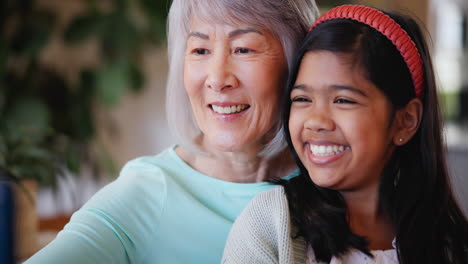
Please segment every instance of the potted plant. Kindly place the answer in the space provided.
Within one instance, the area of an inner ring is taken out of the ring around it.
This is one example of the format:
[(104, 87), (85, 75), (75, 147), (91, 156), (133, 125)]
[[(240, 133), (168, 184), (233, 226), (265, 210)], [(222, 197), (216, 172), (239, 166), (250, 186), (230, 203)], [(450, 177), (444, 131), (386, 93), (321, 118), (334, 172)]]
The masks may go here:
[(10, 216), (14, 218), (15, 230), (15, 253), (18, 258), (29, 256), (37, 250), (37, 216), (35, 212), (35, 197), (38, 185), (56, 186), (56, 176), (62, 174), (60, 152), (52, 141), (55, 136), (47, 125), (48, 121), (46, 109), (40, 102), (29, 99), (16, 104), (12, 110), (1, 116), (2, 120), (0, 132), (0, 176), (3, 180), (3, 185), (10, 183), (10, 187), (14, 190), (15, 213)]
[[(26, 203), (34, 213), (35, 186), (57, 186), (57, 179), (67, 171), (78, 176), (82, 163), (90, 163), (95, 175), (99, 174), (99, 169), (111, 167), (107, 156), (102, 151), (96, 160), (92, 143), (95, 137), (95, 126), (93, 116), (93, 109), (96, 104), (114, 106), (127, 91), (138, 91), (143, 87), (144, 79), (140, 64), (146, 46), (158, 44), (164, 36), (167, 7), (166, 1), (142, 0), (137, 1), (119, 0), (106, 1), (111, 4), (105, 8), (100, 7), (101, 1), (89, 0), (81, 0), (86, 11), (72, 20), (63, 32), (57, 33), (56, 28), (57, 15), (54, 11), (41, 8), (35, 0), (23, 0), (19, 1), (1, 1), (0, 6), (0, 175), (2, 182), (12, 186), (20, 196), (17, 200)], [(52, 34), (60, 34), (67, 46), (77, 46), (91, 40), (97, 41), (99, 48), (100, 66), (93, 68), (84, 68), (76, 73), (78, 82), (70, 82), (58, 72), (41, 61), (40, 55), (47, 45)], [(33, 231), (21, 230), (20, 234), (25, 234), (26, 238), (19, 238), (17, 242), (26, 239), (34, 242)], [(24, 216), (17, 212), (17, 219), (35, 221), (35, 215)], [(17, 253), (20, 259), (28, 256), (31, 250), (19, 249)]]

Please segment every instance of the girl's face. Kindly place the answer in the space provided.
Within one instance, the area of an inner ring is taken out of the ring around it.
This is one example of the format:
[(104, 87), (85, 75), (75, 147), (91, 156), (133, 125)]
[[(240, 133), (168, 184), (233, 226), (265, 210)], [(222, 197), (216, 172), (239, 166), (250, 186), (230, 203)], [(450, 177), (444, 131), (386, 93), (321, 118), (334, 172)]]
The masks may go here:
[(327, 51), (314, 51), (306, 53), (303, 58), (295, 84), (290, 96), (292, 103), (290, 111), (289, 128), (293, 145), (300, 159), (308, 171), (313, 182), (319, 186), (345, 192), (366, 189), (375, 189), (378, 185), (380, 175), (394, 150), (394, 146), (392, 142), (396, 132), (396, 127), (391, 120), (391, 104), (381, 91), (365, 77), (364, 71), (358, 63), (352, 63), (352, 58), (345, 54), (338, 54)]

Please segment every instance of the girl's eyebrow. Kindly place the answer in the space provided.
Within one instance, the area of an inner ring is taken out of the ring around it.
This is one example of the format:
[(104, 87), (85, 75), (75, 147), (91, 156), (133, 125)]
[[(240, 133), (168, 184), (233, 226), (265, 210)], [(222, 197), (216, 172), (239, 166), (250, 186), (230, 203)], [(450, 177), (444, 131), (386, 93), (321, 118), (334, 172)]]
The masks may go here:
[(306, 88), (305, 85), (301, 85), (303, 84), (299, 85), (296, 85), (292, 87), (291, 91), (296, 89), (303, 90)]
[(332, 85), (333, 90), (346, 90), (355, 93), (359, 94), (365, 97), (369, 97), (368, 96), (365, 92), (360, 89), (351, 86), (343, 85)]
[[(351, 86), (345, 85), (332, 85), (329, 87), (333, 90), (337, 91), (344, 90), (359, 94), (360, 95), (366, 97), (368, 97), (368, 95), (363, 91), (357, 88)], [(304, 90), (308, 87), (304, 86), (306, 85), (300, 84), (292, 87), (291, 91), (296, 90), (294, 89)]]

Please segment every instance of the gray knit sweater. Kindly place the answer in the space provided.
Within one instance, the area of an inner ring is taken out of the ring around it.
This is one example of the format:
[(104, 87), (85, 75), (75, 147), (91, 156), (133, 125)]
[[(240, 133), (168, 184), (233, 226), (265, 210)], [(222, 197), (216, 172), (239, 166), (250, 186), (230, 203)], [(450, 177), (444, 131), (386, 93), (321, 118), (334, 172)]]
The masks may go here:
[[(295, 226), (291, 224), (287, 199), (283, 187), (279, 186), (256, 196), (243, 211), (237, 219), (232, 228), (225, 248), (222, 263), (237, 264), (249, 264), (253, 263), (258, 264), (304, 264), (317, 264), (313, 250), (307, 251), (305, 241), (301, 238), (291, 238), (296, 233)], [(356, 249), (351, 249), (343, 255), (338, 257), (332, 257), (330, 264), (339, 264), (344, 263), (351, 264), (365, 264), (369, 263), (388, 264), (394, 264), (398, 263), (397, 255), (395, 249), (383, 250), (371, 250), (373, 257), (368, 256)]]
[(292, 229), (293, 229), (289, 220), (289, 212), (287, 200), (282, 187), (277, 187), (256, 196), (243, 211), (236, 221), (231, 230), (225, 249), (222, 263), (239, 264), (254, 263), (259, 264), (263, 263), (268, 264), (279, 263), (283, 264), (296, 263), (306, 263), (306, 248), (303, 238), (291, 239)]

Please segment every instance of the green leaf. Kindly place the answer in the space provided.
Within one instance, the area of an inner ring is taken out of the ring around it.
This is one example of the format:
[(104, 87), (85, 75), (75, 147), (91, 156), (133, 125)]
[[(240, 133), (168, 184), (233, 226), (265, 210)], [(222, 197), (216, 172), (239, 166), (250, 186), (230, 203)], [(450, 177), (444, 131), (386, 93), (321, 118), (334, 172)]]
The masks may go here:
[[(14, 131), (16, 133), (20, 136), (26, 136), (39, 137), (40, 140), (46, 134), (49, 127), (49, 123), (50, 115), (46, 105), (43, 102), (36, 98), (22, 98), (14, 105), (12, 107), (5, 117), (5, 121), (10, 131)], [(32, 140), (35, 138), (31, 138)]]
[(80, 74), (80, 86), (79, 93), (78, 91), (81, 100), (86, 99), (86, 100), (91, 99), (94, 93), (95, 87), (94, 88), (96, 78), (95, 77), (95, 72), (90, 70), (83, 70)]
[(134, 64), (133, 63), (129, 65), (129, 76), (131, 84), (131, 86), (130, 88), (135, 92), (139, 92), (143, 89), (144, 81), (144, 76), (140, 68), (139, 68)]
[(103, 103), (108, 106), (112, 106), (116, 104), (120, 99), (127, 89), (129, 89), (131, 86), (130, 78), (128, 72), (128, 64), (124, 62), (120, 62), (107, 65), (97, 72), (96, 88), (96, 92), (99, 100)]
[[(6, 73), (6, 67), (8, 59), (8, 48), (6, 44), (6, 40), (1, 36), (0, 37), (0, 80), (3, 81), (5, 77)], [(1, 106), (0, 108), (1, 110)]]
[(154, 43), (159, 43), (163, 42), (166, 38), (166, 18), (154, 14), (149, 16), (150, 29), (149, 34), (150, 32), (150, 39), (152, 39)]
[(64, 36), (65, 41), (71, 44), (78, 44), (83, 42), (87, 40), (95, 34), (102, 30), (103, 22), (103, 16), (97, 13), (92, 14), (79, 17), (72, 21), (65, 31)]
[(70, 144), (69, 148), (66, 153), (66, 163), (67, 167), (70, 171), (74, 173), (78, 173), (80, 170), (81, 159), (81, 155), (79, 151), (80, 150), (77, 146), (71, 145)]
[(169, 4), (167, 0), (140, 0), (140, 2), (142, 9), (146, 12), (148, 16), (152, 15), (153, 16), (157, 16), (163, 18), (161, 19), (165, 19), (167, 16), (169, 8)]
[(4, 137), (0, 132), (0, 168), (5, 168), (7, 165), (7, 157), (6, 159), (7, 151), (7, 147), (6, 142)]
[(32, 179), (36, 180), (39, 184), (48, 186), (55, 185), (56, 179), (56, 171), (52, 163), (43, 163), (33, 162), (26, 164), (19, 164), (12, 167), (11, 170), (12, 174), (19, 180), (28, 179)]
[(135, 51), (136, 47), (141, 43), (138, 32), (133, 22), (129, 19), (128, 15), (122, 12), (116, 12), (106, 17), (106, 25), (102, 32), (101, 39), (101, 49), (103, 54), (105, 58), (110, 59), (116, 59), (124, 57), (128, 57), (131, 53)]
[(54, 24), (55, 18), (51, 13), (43, 11), (35, 11), (32, 16), (22, 18), (21, 23), (18, 30), (13, 34), (12, 45), (12, 51), (19, 55), (26, 55), (32, 57), (37, 57), (42, 49), (45, 47), (49, 40), (52, 32), (52, 28)]
[(36, 145), (26, 144), (24, 144), (14, 149), (11, 154), (13, 159), (20, 161), (26, 161), (30, 162), (34, 161), (38, 161), (42, 163), (49, 163), (53, 162), (51, 153), (46, 149), (40, 147)]
[(140, 2), (143, 12), (145, 12), (149, 25), (149, 29), (147, 33), (150, 40), (155, 43), (160, 43), (165, 40), (166, 36), (166, 23), (169, 6), (168, 2), (164, 0), (141, 0)]
[(56, 171), (53, 165), (54, 164), (35, 164), (37, 165), (33, 167), (35, 176), (39, 184), (45, 186), (54, 186), (56, 183)]
[(74, 130), (72, 135), (74, 140), (77, 140), (81, 142), (88, 142), (95, 135), (94, 131), (95, 131), (93, 115), (91, 103), (85, 102), (80, 102), (71, 106), (70, 113), (70, 122), (71, 122), (70, 126), (74, 128)]

